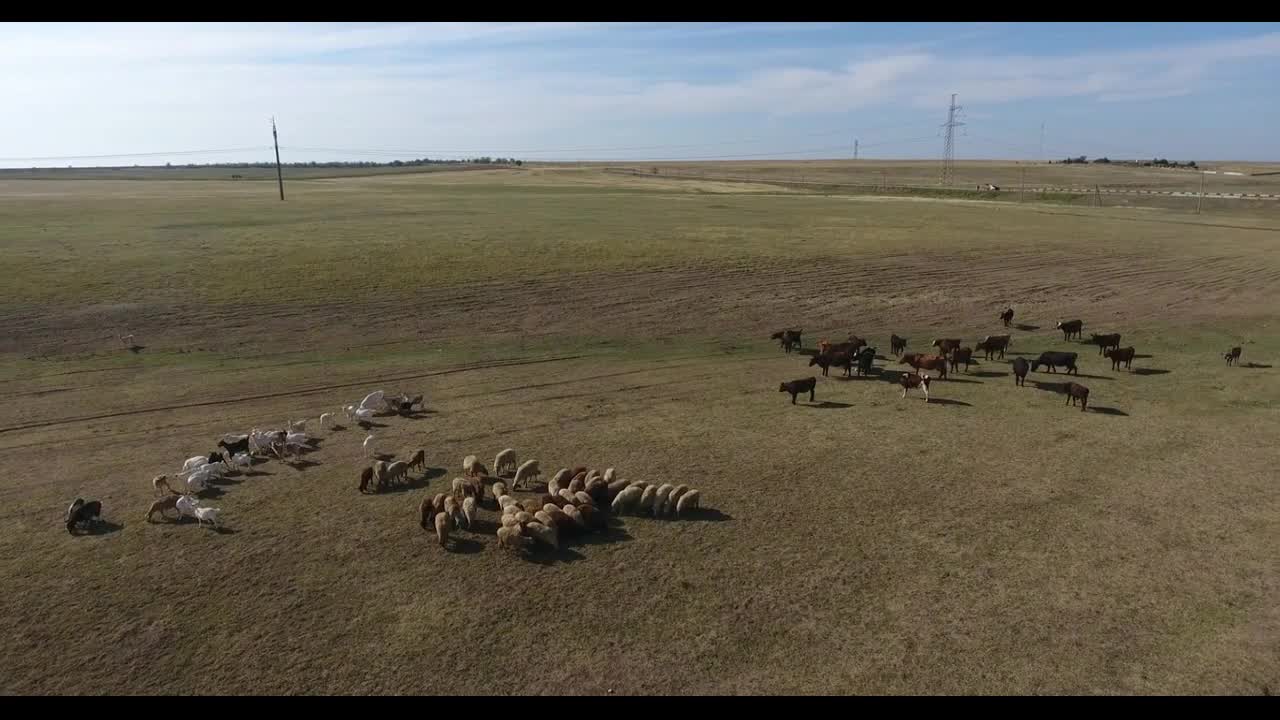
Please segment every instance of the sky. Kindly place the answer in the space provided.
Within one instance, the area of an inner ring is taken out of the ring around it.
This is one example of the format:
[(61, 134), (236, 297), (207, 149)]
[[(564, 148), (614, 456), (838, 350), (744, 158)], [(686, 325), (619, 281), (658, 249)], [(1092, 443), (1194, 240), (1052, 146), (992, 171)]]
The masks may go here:
[(0, 23), (0, 167), (117, 165), (271, 160), (271, 116), (278, 121), (282, 160), (289, 162), (502, 156), (538, 160), (789, 159), (852, 157), (855, 138), (862, 158), (939, 158), (951, 92), (960, 106), (956, 158), (1055, 159), (1068, 156), (1280, 161), (1280, 135), (1270, 130), (1280, 118), (1280, 23), (393, 23), (137, 23)]

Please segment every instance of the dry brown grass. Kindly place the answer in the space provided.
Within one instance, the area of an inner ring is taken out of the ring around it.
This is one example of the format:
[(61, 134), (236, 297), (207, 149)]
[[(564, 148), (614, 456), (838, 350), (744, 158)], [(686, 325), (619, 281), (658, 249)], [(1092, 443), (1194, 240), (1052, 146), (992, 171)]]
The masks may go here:
[[(286, 209), (198, 184), (142, 186), (125, 202), (103, 183), (65, 186), (60, 199), (0, 202), (0, 214), (33, 226), (61, 221), (44, 246), (15, 230), (2, 238), (14, 257), (49, 271), (56, 286), (37, 303), (5, 296), (6, 338), (0, 363), (1, 576), (0, 631), (10, 642), (0, 661), (0, 692), (465, 693), (1257, 693), (1280, 686), (1277, 447), (1275, 367), (1225, 368), (1220, 350), (1244, 343), (1244, 364), (1277, 365), (1275, 228), (1264, 221), (965, 204), (642, 190), (587, 171), (536, 172), (529, 181), (392, 177), (301, 185)], [(625, 477), (699, 486), (707, 513), (683, 522), (627, 517), (605, 537), (523, 559), (497, 550), (490, 507), (484, 533), (461, 532), (450, 553), (415, 524), (419, 498), (442, 490), (471, 452), (486, 460), (507, 445), (540, 460), (545, 474), (567, 465), (617, 466)], [(429, 415), (381, 420), (379, 448), (402, 456), (426, 447), (430, 480), (405, 491), (359, 496), (360, 430), (332, 431), (299, 468), (272, 461), (220, 488), (227, 532), (143, 519), (152, 476), (212, 448), (219, 434), (330, 411), (378, 386), (427, 393)], [(819, 381), (816, 404), (790, 405), (777, 381), (818, 373), (765, 340), (773, 328), (802, 323), (809, 348), (823, 334), (859, 332), (886, 352), (891, 331), (922, 348), (936, 335), (1001, 333), (996, 314), (1010, 301), (1017, 309), (1014, 352), (1076, 348), (1092, 411), (1067, 408), (1044, 372), (1015, 389), (1006, 363), (991, 361), (934, 386), (934, 402), (898, 398), (890, 361), (882, 378)], [(281, 268), (174, 287), (143, 281), (175, 265), (203, 267), (224, 247), (282, 237)], [(1142, 354), (1129, 374), (1052, 330), (1057, 317), (1082, 316), (1086, 332), (1117, 331)], [(76, 494), (102, 499), (110, 533), (71, 538), (56, 520)], [(341, 216), (376, 219), (375, 245), (353, 249)], [(489, 245), (530, 269), (526, 277), (494, 277)], [(354, 291), (397, 256), (401, 275), (376, 292)], [(108, 342), (123, 321), (147, 348), (135, 356)], [(143, 267), (76, 286), (96, 264)], [(44, 263), (41, 247), (84, 261), (63, 270)], [(302, 273), (345, 282), (321, 294)]]

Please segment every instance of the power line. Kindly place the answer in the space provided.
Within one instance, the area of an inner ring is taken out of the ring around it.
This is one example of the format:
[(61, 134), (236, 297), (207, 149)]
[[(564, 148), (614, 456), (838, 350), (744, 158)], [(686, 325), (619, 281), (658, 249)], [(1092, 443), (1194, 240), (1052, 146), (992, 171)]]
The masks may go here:
[(218, 154), (270, 150), (271, 146), (219, 149), (197, 150), (167, 151), (132, 153), (118, 153), (112, 154), (23, 157), (0, 158), (0, 162), (15, 162), (86, 159), (104, 159), (167, 156), (183, 156), (207, 154)]

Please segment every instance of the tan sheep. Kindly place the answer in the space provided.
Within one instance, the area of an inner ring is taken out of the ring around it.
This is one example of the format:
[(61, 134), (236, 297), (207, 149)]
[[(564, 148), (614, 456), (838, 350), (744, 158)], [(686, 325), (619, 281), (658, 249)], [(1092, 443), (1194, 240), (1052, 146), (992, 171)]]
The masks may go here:
[(509, 549), (518, 550), (527, 547), (529, 543), (533, 542), (532, 538), (527, 537), (523, 535), (518, 525), (504, 526), (498, 529), (497, 533), (499, 541), (499, 547)]
[(643, 514), (652, 510), (653, 504), (658, 492), (658, 487), (653, 485), (648, 485), (643, 491), (637, 510), (637, 514)]
[(455, 477), (451, 483), (451, 492), (453, 496), (460, 499), (465, 496), (465, 489), (467, 485), (467, 481), (462, 478)]
[(511, 503), (503, 507), (502, 512), (502, 516), (513, 516), (517, 513), (523, 511), (523, 508), (517, 503)]
[(576, 505), (593, 505), (594, 502), (591, 496), (587, 493), (583, 491), (579, 491), (574, 494)]
[(445, 510), (445, 500), (447, 496), (443, 493), (439, 493), (433, 497), (432, 505), (435, 513), (444, 512)]
[(523, 527), (525, 531), (536, 540), (548, 545), (554, 549), (559, 549), (560, 545), (558, 532), (554, 528), (537, 521), (532, 521)]
[(585, 489), (586, 485), (585, 480), (580, 476), (572, 479), (566, 488), (572, 493), (576, 493)]
[(575, 495), (566, 489), (561, 489), (558, 494), (562, 498), (569, 504), (574, 504), (578, 501)]
[(499, 507), (504, 509), (510, 505), (516, 504), (517, 501), (510, 495), (503, 494), (497, 498)]
[(495, 481), (491, 487), (492, 494), (496, 500), (507, 493), (507, 488), (504, 482), (499, 481)]
[(569, 527), (573, 522), (563, 511), (560, 507), (553, 504), (548, 504), (543, 506), (543, 512), (551, 518), (555, 527), (563, 529)]
[(542, 506), (546, 504), (535, 498), (526, 498), (518, 504), (522, 507), (521, 508), (530, 513), (535, 513), (541, 510)]
[(562, 510), (573, 522), (575, 526), (580, 529), (586, 529), (586, 522), (582, 514), (577, 507), (571, 504), (567, 504)]
[(533, 513), (534, 517), (534, 520), (550, 527), (555, 527), (555, 523), (553, 519), (546, 511), (540, 509)]
[(453, 526), (458, 528), (464, 521), (464, 517), (461, 508), (461, 503), (453, 494), (445, 497), (444, 505), (445, 503), (444, 511), (449, 517)]
[(153, 490), (157, 493), (172, 493), (173, 491), (168, 483), (168, 474), (162, 474), (154, 477), (152, 481)]
[(465, 525), (468, 530), (472, 530), (474, 526), (476, 514), (476, 501), (474, 497), (468, 497), (463, 500), (462, 507), (462, 511), (465, 521)]
[(493, 464), (494, 468), (493, 472), (497, 475), (501, 475), (505, 472), (514, 472), (517, 468), (518, 461), (515, 449), (507, 448), (498, 453), (495, 457)]
[(487, 474), (487, 471), (475, 455), (467, 455), (463, 461), (463, 472), (466, 477), (470, 477)]
[(664, 513), (670, 492), (674, 489), (674, 485), (669, 483), (665, 483), (658, 488), (653, 502), (652, 511), (654, 517), (661, 517)]
[(513, 481), (513, 488), (527, 487), (532, 480), (540, 476), (538, 460), (532, 459), (522, 464), (517, 468)]
[(502, 517), (500, 521), (503, 527), (519, 527), (519, 523), (516, 519), (514, 514), (509, 514)]
[(619, 492), (612, 502), (611, 509), (614, 514), (624, 514), (630, 511), (635, 507), (642, 497), (643, 489), (635, 485), (631, 485)]
[(602, 477), (603, 481), (607, 484), (612, 483), (616, 479), (616, 475), (615, 468), (611, 467), (606, 468)]
[(423, 530), (429, 531), (432, 526), (433, 519), (436, 513), (432, 499), (424, 496), (419, 506), (420, 525)]
[(575, 482), (579, 482), (579, 487), (585, 487), (586, 473), (584, 472), (579, 472), (574, 475), (571, 479), (569, 485), (565, 487), (573, 486)]
[(436, 515), (434, 522), (435, 528), (439, 543), (442, 547), (446, 548), (450, 529), (450, 518), (448, 514), (443, 512)]
[(601, 478), (601, 471), (597, 469), (593, 469), (589, 471), (584, 479), (584, 483), (589, 483), (592, 479)]
[(577, 509), (584, 521), (585, 526), (590, 530), (600, 529), (604, 529), (606, 525), (606, 519), (604, 513), (591, 505), (578, 505)]
[(699, 491), (695, 489), (689, 491), (681, 496), (676, 507), (676, 516), (683, 516), (699, 507)]
[(411, 469), (423, 470), (425, 467), (425, 449), (418, 449), (411, 457), (408, 464)]
[(674, 515), (679, 498), (690, 490), (689, 485), (681, 484), (673, 489), (668, 497), (666, 510), (668, 514)]
[(552, 482), (556, 483), (559, 487), (566, 487), (573, 476), (569, 468), (562, 468), (553, 475)]
[(533, 514), (522, 510), (515, 513), (514, 516), (517, 522), (523, 526), (534, 520)]
[(631, 484), (631, 481), (623, 479), (621, 480), (614, 480), (607, 485), (607, 497), (610, 503), (626, 488)]

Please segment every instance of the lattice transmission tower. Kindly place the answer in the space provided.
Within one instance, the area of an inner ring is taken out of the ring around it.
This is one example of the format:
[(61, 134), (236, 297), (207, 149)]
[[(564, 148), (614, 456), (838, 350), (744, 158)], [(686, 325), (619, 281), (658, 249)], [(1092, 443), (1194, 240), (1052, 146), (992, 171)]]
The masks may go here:
[(954, 129), (965, 124), (957, 120), (957, 114), (962, 108), (956, 104), (957, 94), (952, 93), (948, 113), (948, 120), (942, 126), (945, 130), (945, 135), (941, 184), (948, 187), (953, 183), (954, 169)]

